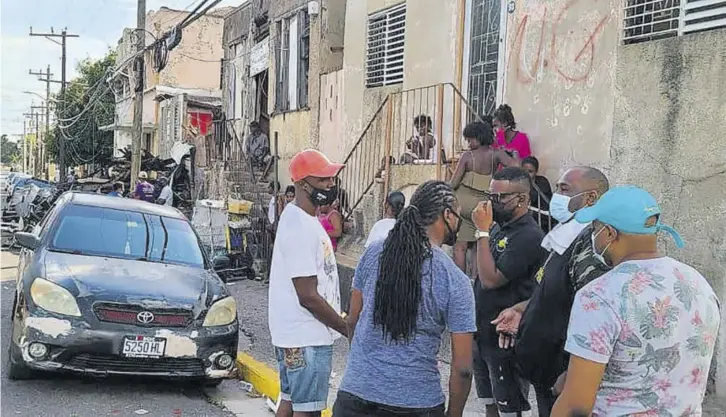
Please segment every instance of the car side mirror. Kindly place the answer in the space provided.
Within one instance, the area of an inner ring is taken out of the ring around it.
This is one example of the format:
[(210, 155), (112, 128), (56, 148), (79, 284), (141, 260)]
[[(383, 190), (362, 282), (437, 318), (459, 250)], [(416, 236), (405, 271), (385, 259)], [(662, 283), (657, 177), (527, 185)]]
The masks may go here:
[(219, 270), (229, 269), (231, 265), (231, 261), (229, 257), (222, 255), (216, 255), (212, 260), (212, 266), (215, 271), (221, 271)]
[(26, 232), (15, 232), (14, 236), (16, 243), (22, 247), (31, 250), (36, 250), (40, 245), (40, 239), (35, 234)]

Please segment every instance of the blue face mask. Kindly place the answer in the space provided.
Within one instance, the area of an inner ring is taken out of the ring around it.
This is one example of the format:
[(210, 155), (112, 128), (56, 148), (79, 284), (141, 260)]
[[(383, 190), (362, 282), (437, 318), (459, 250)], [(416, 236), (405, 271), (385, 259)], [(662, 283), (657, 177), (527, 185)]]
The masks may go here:
[(570, 212), (569, 207), (569, 203), (572, 198), (559, 193), (555, 193), (552, 197), (550, 203), (550, 215), (556, 220), (561, 223), (563, 223), (572, 218), (574, 213)]
[(551, 217), (561, 223), (567, 222), (569, 220), (574, 216), (574, 213), (569, 210), (569, 206), (570, 202), (573, 198), (577, 197), (583, 194), (588, 191), (585, 191), (570, 197), (559, 193), (554, 193), (550, 202), (550, 213)]

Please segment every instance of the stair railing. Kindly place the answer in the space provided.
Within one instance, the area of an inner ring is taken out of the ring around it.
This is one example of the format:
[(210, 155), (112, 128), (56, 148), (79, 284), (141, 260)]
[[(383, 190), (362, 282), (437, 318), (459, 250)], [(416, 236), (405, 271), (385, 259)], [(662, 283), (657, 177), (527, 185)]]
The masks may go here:
[(383, 100), (345, 159), (346, 166), (338, 175), (339, 187), (344, 191), (345, 201), (341, 201), (341, 211), (345, 220), (349, 220), (352, 214), (378, 179), (383, 180), (385, 197), (389, 190), (391, 165), (431, 165), (435, 167), (433, 178), (421, 178), (421, 182), (431, 179), (448, 180), (454, 167), (456, 155), (466, 148), (461, 132), (465, 123), (483, 120), (452, 83), (442, 83), (391, 93)]

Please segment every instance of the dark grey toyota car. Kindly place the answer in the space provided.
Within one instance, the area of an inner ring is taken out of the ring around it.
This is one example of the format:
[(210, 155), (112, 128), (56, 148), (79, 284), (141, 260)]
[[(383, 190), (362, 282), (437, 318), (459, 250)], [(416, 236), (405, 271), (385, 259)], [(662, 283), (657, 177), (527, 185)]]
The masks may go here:
[(33, 233), (16, 233), (16, 241), (22, 247), (13, 310), (13, 327), (8, 359), (8, 374), (11, 379), (29, 378), (37, 371), (67, 371), (100, 375), (118, 374), (197, 379), (213, 385), (233, 374), (238, 340), (237, 304), (214, 269), (227, 268), (229, 260), (225, 256), (209, 260), (189, 222), (175, 209), (131, 199), (73, 192), (62, 195)]

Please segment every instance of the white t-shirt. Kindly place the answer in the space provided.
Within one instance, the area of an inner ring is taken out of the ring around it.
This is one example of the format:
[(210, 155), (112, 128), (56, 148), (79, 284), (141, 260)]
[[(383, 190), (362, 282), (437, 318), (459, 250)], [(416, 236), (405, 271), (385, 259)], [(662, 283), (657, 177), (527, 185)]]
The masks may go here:
[(341, 335), (316, 319), (308, 310), (301, 306), (293, 282), (293, 278), (317, 276), (318, 282), (318, 292), (331, 306), (336, 312), (340, 313), (340, 292), (337, 265), (330, 238), (316, 217), (308, 214), (291, 202), (284, 209), (279, 220), (271, 264), (268, 304), (269, 327), (273, 345), (282, 348), (331, 345)]
[(365, 244), (365, 249), (371, 244), (377, 241), (385, 239), (396, 223), (396, 219), (384, 218), (375, 223), (369, 234), (368, 238)]
[(275, 197), (273, 196), (270, 201), (268, 207), (268, 219), (270, 224), (274, 224), (276, 215), (275, 208)]
[(577, 293), (573, 305), (565, 349), (571, 354), (588, 360), (607, 365), (597, 396), (592, 416), (661, 415), (686, 416), (699, 416), (720, 323), (719, 302), (711, 287), (702, 275), (689, 266), (668, 257), (624, 262), (609, 272), (588, 284)]
[(165, 201), (164, 205), (167, 206), (172, 206), (173, 200), (173, 193), (171, 188), (168, 184), (162, 188), (162, 189), (159, 196), (159, 199), (165, 199)]

